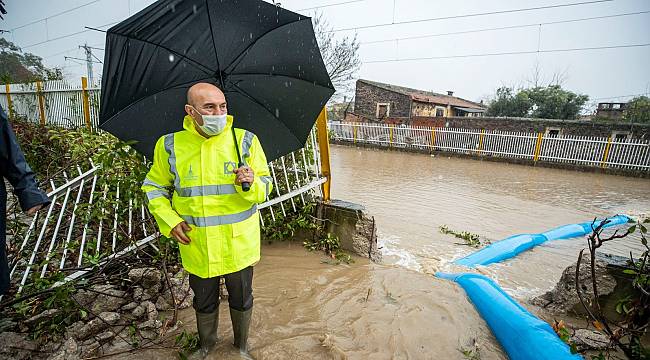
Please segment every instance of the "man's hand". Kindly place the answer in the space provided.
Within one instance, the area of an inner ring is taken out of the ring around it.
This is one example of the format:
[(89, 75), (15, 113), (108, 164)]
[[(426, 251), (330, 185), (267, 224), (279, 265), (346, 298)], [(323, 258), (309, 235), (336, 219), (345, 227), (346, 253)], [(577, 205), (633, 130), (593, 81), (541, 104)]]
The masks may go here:
[(174, 227), (171, 232), (172, 237), (174, 237), (178, 242), (182, 244), (187, 245), (189, 244), (191, 240), (189, 238), (186, 234), (187, 232), (191, 231), (191, 229), (188, 224), (184, 221)]
[(236, 175), (235, 184), (240, 185), (240, 187), (243, 182), (247, 182), (252, 185), (252, 184), (254, 180), (254, 174), (253, 170), (249, 167), (248, 166), (244, 166), (234, 170), (234, 172)]
[(42, 208), (43, 205), (41, 204), (39, 204), (27, 210), (26, 213), (27, 215), (31, 216), (33, 215)]

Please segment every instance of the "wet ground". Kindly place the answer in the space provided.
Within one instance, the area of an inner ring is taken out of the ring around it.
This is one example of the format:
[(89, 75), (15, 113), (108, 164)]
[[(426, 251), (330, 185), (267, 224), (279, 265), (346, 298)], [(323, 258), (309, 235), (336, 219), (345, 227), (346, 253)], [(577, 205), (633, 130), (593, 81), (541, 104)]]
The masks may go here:
[[(476, 250), (459, 244), (459, 240), (439, 232), (439, 226), (445, 225), (454, 230), (472, 232), (494, 241), (519, 233), (537, 233), (562, 225), (620, 213), (637, 214), (650, 210), (650, 180), (499, 163), (338, 146), (332, 146), (333, 197), (363, 204), (376, 219), (385, 264), (374, 264), (358, 257), (352, 265), (332, 265), (324, 263), (321, 255), (307, 252), (298, 244), (281, 243), (263, 247), (263, 257), (255, 270), (254, 285), (255, 305), (250, 340), (253, 357), (260, 359), (465, 359), (459, 349), (471, 349), (475, 340), (483, 359), (506, 359), (505, 355), (481, 318), (458, 286), (431, 276), (437, 270), (462, 270), (449, 264), (452, 260)], [(549, 242), (504, 263), (477, 269), (491, 277), (532, 312), (547, 316), (526, 302), (533, 297), (553, 287), (563, 269), (577, 258), (578, 251), (586, 245), (584, 238)], [(231, 348), (232, 337), (227, 305), (221, 304), (220, 346), (211, 359), (240, 358)], [(605, 246), (604, 251), (625, 255), (629, 250), (640, 250), (638, 239), (627, 239)], [(194, 311), (188, 309), (181, 312), (182, 328), (195, 332)], [(175, 353), (153, 350), (137, 355), (138, 359), (169, 357)]]

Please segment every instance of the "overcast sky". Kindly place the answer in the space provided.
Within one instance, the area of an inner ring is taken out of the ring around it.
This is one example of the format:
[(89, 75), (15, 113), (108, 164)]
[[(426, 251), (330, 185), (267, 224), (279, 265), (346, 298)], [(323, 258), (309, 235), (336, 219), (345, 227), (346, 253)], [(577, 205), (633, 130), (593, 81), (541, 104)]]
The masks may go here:
[[(361, 43), (360, 54), (363, 64), (358, 74), (361, 78), (439, 92), (453, 90), (457, 96), (477, 101), (493, 94), (496, 88), (503, 85), (516, 86), (526, 85), (537, 65), (543, 76), (549, 82), (553, 74), (563, 74), (565, 88), (589, 95), (592, 101), (628, 100), (630, 95), (650, 93), (650, 46), (580, 51), (543, 53), (550, 50), (650, 44), (650, 0), (615, 0), (566, 7), (425, 21), (335, 32), (337, 37), (356, 35)], [(65, 56), (84, 58), (84, 53), (78, 46), (84, 44), (99, 48), (104, 47), (104, 33), (89, 31), (60, 39), (56, 38), (85, 30), (84, 26), (98, 27), (120, 21), (151, 4), (152, 0), (100, 0), (58, 16), (53, 15), (86, 4), (92, 0), (8, 0), (6, 20), (0, 21), (0, 29), (12, 31), (3, 35), (27, 51), (42, 57), (47, 66), (63, 66), (65, 75), (76, 78), (86, 74), (86, 66), (82, 61), (65, 60)], [(319, 8), (334, 30), (426, 19), (584, 2), (589, 0), (468, 0), (450, 1), (414, 0), (283, 0), (282, 6), (294, 11), (323, 5), (340, 4)], [(402, 38), (531, 24), (524, 27), (413, 39)], [(647, 13), (556, 24), (532, 25), (544, 23), (634, 13), (643, 11)], [(439, 58), (443, 57), (533, 51), (542, 53), (510, 55)], [(101, 64), (95, 64), (95, 76), (101, 75)], [(103, 60), (103, 50), (93, 50), (98, 58)], [(403, 61), (407, 59), (439, 57), (434, 59)], [(313, 16), (314, 9), (300, 11)], [(402, 61), (372, 62), (381, 60), (398, 60)]]

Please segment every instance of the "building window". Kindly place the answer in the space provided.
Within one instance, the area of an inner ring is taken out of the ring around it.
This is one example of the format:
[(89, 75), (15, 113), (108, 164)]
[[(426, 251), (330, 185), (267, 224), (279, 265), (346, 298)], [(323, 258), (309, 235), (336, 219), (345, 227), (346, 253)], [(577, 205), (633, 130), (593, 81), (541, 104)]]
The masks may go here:
[(559, 128), (552, 128), (550, 127), (546, 129), (546, 133), (547, 137), (555, 138), (559, 136), (561, 132), (561, 129)]
[(380, 119), (385, 118), (390, 116), (390, 103), (377, 103), (376, 113), (376, 117)]
[(626, 131), (613, 131), (612, 134), (612, 138), (614, 142), (626, 142), (626, 140), (630, 138), (630, 132)]
[(436, 107), (435, 110), (435, 116), (438, 117), (444, 117), (445, 115), (445, 108), (440, 107)]

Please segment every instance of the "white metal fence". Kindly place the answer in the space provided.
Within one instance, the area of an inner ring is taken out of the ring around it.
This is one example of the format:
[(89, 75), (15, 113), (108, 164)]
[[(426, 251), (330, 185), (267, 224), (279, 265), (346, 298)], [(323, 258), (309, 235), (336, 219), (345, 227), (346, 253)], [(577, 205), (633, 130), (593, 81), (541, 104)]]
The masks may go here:
[[(20, 292), (27, 285), (36, 283), (51, 271), (62, 271), (66, 276), (66, 280), (78, 278), (92, 269), (92, 265), (126, 254), (144, 245), (155, 246), (152, 241), (160, 237), (145, 206), (135, 207), (133, 199), (137, 194), (123, 194), (120, 202), (119, 182), (116, 189), (98, 186), (98, 168), (89, 161), (85, 161), (67, 173), (63, 172), (54, 179), (47, 179), (51, 204), (30, 220), (28, 227), (9, 241), (10, 280)], [(321, 162), (316, 129), (309, 136), (303, 148), (269, 163), (274, 189), (265, 202), (258, 206), (262, 214), (274, 221), (278, 215), (286, 216), (288, 212), (296, 211), (311, 199), (327, 179), (321, 172)], [(40, 91), (35, 84), (10, 85), (11, 110), (33, 122), (42, 121), (42, 110), (46, 109), (45, 122), (71, 128), (87, 126), (82, 101), (82, 87), (69, 83), (56, 81), (40, 84)], [(92, 204), (105, 197), (107, 193), (117, 194), (116, 205), (101, 209), (103, 220), (93, 225), (84, 222), (79, 209), (92, 208)], [(86, 88), (91, 106), (90, 116), (93, 127), (97, 126), (99, 107), (99, 87)], [(7, 91), (0, 93), (0, 104), (8, 110)], [(44, 100), (44, 105), (39, 105), (39, 97)], [(264, 227), (264, 216), (260, 216), (261, 222)]]
[(535, 161), (557, 162), (577, 165), (627, 169), (646, 171), (650, 171), (650, 144), (648, 140), (630, 139), (616, 141), (611, 138), (606, 138), (579, 136), (552, 136), (542, 133), (532, 133), (446, 128), (395, 126), (384, 124), (329, 122), (331, 139), (362, 144), (370, 144), (390, 148), (398, 148), (431, 151), (446, 151), (478, 156), (488, 156), (523, 159)]
[[(78, 82), (72, 82), (63, 80), (49, 81), (40, 83), (10, 84), (0, 87), (0, 104), (6, 112), (10, 112), (25, 117), (31, 121), (70, 127), (86, 126), (86, 120), (84, 116), (84, 102), (82, 80)], [(101, 84), (99, 82), (87, 85), (89, 119), (92, 127), (96, 128), (98, 126)]]
[[(143, 205), (135, 207), (133, 199), (138, 194), (123, 194), (120, 202), (119, 182), (114, 188), (98, 186), (98, 168), (89, 160), (86, 165), (77, 166), (73, 174), (63, 173), (55, 179), (49, 179), (50, 189), (48, 195), (52, 203), (32, 218), (24, 232), (9, 241), (10, 279), (20, 293), (27, 284), (33, 284), (53, 271), (61, 271), (66, 274), (66, 280), (75, 279), (89, 272), (93, 265), (128, 253), (144, 245), (155, 246), (152, 240), (158, 239), (159, 235), (148, 211)], [(312, 131), (305, 147), (270, 163), (274, 189), (265, 202), (257, 206), (263, 214), (267, 212), (274, 221), (278, 213), (285, 215), (289, 212), (298, 210), (326, 180), (320, 172), (320, 162), (316, 135)], [(83, 216), (93, 210), (92, 204), (106, 198), (107, 193), (117, 194), (115, 206), (102, 209), (102, 220), (91, 226), (83, 220)]]

